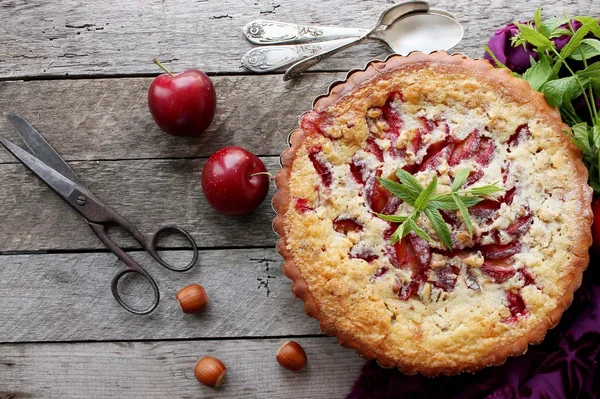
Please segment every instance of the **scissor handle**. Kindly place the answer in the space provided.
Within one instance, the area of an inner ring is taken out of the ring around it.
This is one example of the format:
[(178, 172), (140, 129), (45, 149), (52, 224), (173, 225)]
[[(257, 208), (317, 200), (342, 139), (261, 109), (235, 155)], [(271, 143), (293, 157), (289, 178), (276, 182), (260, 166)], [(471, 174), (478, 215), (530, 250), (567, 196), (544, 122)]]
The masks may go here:
[[(157, 307), (160, 300), (160, 295), (158, 287), (153, 278), (132, 258), (111, 239), (106, 232), (105, 224), (102, 224), (89, 222), (89, 225), (106, 247), (118, 257), (126, 266), (116, 273), (111, 282), (111, 291), (116, 301), (126, 310), (137, 315), (145, 315), (150, 313)], [(118, 286), (119, 281), (126, 275), (133, 273), (140, 275), (153, 287), (154, 297), (152, 304), (148, 308), (141, 310), (135, 308), (127, 304), (122, 298), (119, 291)]]
[[(197, 245), (192, 236), (184, 229), (176, 225), (168, 225), (160, 228), (153, 236), (148, 251), (154, 259), (164, 267), (175, 272), (184, 272), (190, 270), (196, 263), (199, 255)], [(166, 232), (174, 232), (181, 233), (192, 246), (193, 253), (193, 257), (189, 264), (183, 267), (176, 267), (166, 262), (159, 254), (156, 248), (157, 238)]]
[[(131, 268), (127, 266), (120, 270), (113, 278), (111, 284), (111, 291), (116, 301), (126, 310), (137, 315), (146, 315), (154, 311), (158, 305), (160, 300), (160, 293), (157, 285), (155, 281), (145, 270), (138, 266), (138, 268)], [(152, 287), (154, 294), (154, 298), (152, 303), (148, 308), (141, 310), (136, 309), (128, 304), (122, 298), (119, 291), (118, 286), (119, 281), (126, 275), (131, 273), (141, 275)]]

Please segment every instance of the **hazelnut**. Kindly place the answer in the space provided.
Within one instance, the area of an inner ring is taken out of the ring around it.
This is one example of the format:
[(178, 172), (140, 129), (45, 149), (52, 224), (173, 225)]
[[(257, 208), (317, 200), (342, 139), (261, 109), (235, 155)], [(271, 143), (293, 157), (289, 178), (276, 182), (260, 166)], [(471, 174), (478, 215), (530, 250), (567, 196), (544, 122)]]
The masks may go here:
[(184, 313), (197, 313), (204, 309), (208, 302), (208, 296), (204, 288), (197, 284), (193, 284), (183, 288), (177, 293), (176, 298), (181, 308)]
[(217, 388), (221, 385), (226, 374), (226, 367), (219, 359), (209, 356), (205, 356), (196, 363), (194, 370), (194, 374), (197, 380), (204, 385)]
[(281, 345), (277, 351), (276, 358), (279, 364), (285, 368), (294, 371), (298, 371), (302, 369), (306, 365), (307, 361), (307, 356), (303, 348), (296, 342), (292, 341), (288, 341)]

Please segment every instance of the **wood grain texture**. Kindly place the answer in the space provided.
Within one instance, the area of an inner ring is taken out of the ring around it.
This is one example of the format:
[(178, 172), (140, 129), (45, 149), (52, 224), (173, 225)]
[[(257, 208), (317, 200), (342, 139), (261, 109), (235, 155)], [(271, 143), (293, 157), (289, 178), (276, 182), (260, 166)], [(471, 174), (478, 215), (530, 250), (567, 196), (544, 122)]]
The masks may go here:
[[(175, 71), (193, 67), (200, 68), (210, 73), (244, 73), (240, 57), (253, 46), (242, 35), (241, 28), (253, 19), (263, 18), (300, 23), (369, 28), (375, 24), (379, 15), (390, 3), (386, 0), (342, 0), (291, 2), (274, 0), (240, 1), (233, 0), (189, 2), (184, 0), (159, 1), (101, 2), (69, 1), (65, 2), (11, 0), (0, 3), (0, 78), (14, 78), (75, 75), (156, 74), (160, 71), (149, 61), (156, 55)], [(453, 50), (474, 57), (482, 56), (482, 47), (494, 30), (510, 21), (531, 19), (536, 8), (543, 5), (546, 17), (565, 13), (595, 15), (600, 14), (600, 3), (594, 0), (576, 0), (549, 3), (543, 0), (524, 2), (499, 1), (441, 0), (430, 2), (435, 6), (453, 12), (465, 28), (465, 39)], [(363, 66), (369, 59), (385, 57), (386, 51), (383, 45), (363, 44), (318, 64), (315, 70), (347, 70)]]
[[(307, 367), (302, 371), (296, 373), (283, 369), (275, 360), (276, 351), (284, 339), (218, 341), (153, 342), (135, 343), (125, 342), (105, 343), (0, 345), (0, 397), (21, 398), (79, 398), (83, 397), (104, 398), (261, 398), (342, 398), (350, 391), (353, 381), (364, 361), (353, 351), (341, 348), (333, 338), (319, 337), (315, 338), (294, 339), (304, 347), (308, 357)], [(204, 355), (216, 356), (227, 366), (227, 373), (223, 385), (217, 390), (200, 385), (195, 379), (193, 373), (195, 362)]]
[[(0, 343), (13, 342), (24, 342), (92, 340), (212, 338), (221, 337), (259, 337), (321, 334), (317, 322), (304, 314), (301, 301), (292, 296), (290, 281), (282, 275), (281, 260), (275, 249), (213, 250), (201, 251), (198, 263), (189, 273), (173, 273), (159, 266), (144, 252), (130, 253), (155, 279), (161, 292), (161, 301), (158, 308), (149, 316), (136, 316), (125, 311), (114, 300), (110, 291), (110, 281), (121, 265), (115, 256), (109, 253), (97, 253), (0, 256)], [(205, 287), (209, 296), (209, 307), (201, 315), (187, 315), (182, 313), (175, 298), (176, 293), (183, 287), (196, 282)], [(164, 256), (178, 264), (187, 263), (192, 255), (188, 251), (168, 251)], [(131, 282), (121, 293), (136, 295), (141, 306), (145, 286)]]
[[(249, 215), (237, 217), (230, 217), (219, 214), (208, 205), (201, 191), (201, 171), (206, 159), (182, 159), (178, 160), (157, 160), (72, 162), (73, 169), (98, 197), (135, 225), (141, 231), (149, 236), (161, 226), (169, 224), (177, 224), (189, 231), (200, 247), (270, 247), (275, 245), (276, 237), (272, 230), (271, 225), (274, 214), (270, 202), (273, 189), (259, 208)], [(0, 164), (0, 221), (0, 253), (13, 251), (76, 250), (105, 248), (79, 214), (73, 210), (21, 164)], [(140, 246), (117, 229), (113, 237), (124, 248), (136, 248)], [(168, 247), (176, 247), (186, 243), (178, 237), (167, 237), (161, 242)], [(268, 170), (275, 171), (279, 168), (278, 157), (263, 158)]]
[[(279, 75), (213, 77), (218, 99), (218, 111), (208, 131), (196, 138), (175, 137), (164, 134), (153, 121), (147, 106), (147, 91), (152, 78), (55, 80), (20, 82), (0, 82), (0, 136), (21, 143), (8, 121), (1, 116), (3, 111), (21, 114), (37, 129), (66, 160), (101, 160), (155, 158), (172, 158), (210, 156), (213, 152), (228, 145), (241, 146), (258, 155), (279, 155), (287, 146), (287, 135), (297, 127), (299, 115), (311, 108), (313, 97), (325, 93), (330, 83), (343, 77), (344, 73), (306, 74), (292, 82), (283, 82)], [(16, 161), (3, 149), (0, 153), (0, 163)]]

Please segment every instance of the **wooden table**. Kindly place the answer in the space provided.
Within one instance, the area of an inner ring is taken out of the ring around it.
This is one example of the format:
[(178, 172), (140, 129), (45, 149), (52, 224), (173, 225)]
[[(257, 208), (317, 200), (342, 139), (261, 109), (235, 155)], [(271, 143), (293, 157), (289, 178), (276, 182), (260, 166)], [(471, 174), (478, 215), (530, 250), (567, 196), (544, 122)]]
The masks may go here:
[[(200, 191), (200, 172), (208, 156), (225, 145), (240, 145), (261, 156), (271, 172), (278, 170), (278, 156), (286, 147), (286, 135), (296, 126), (298, 115), (310, 108), (313, 97), (324, 92), (331, 81), (342, 78), (346, 70), (363, 66), (370, 59), (386, 56), (384, 48), (375, 44), (362, 45), (324, 62), (299, 79), (284, 84), (280, 74), (251, 75), (241, 67), (240, 58), (252, 46), (242, 37), (241, 26), (256, 18), (367, 28), (391, 2), (382, 0), (285, 1), (271, 0), (127, 1), (0, 1), (0, 111), (11, 111), (27, 117), (94, 191), (147, 234), (166, 223), (178, 223), (190, 231), (201, 247), (199, 263), (190, 273), (178, 275), (157, 266), (130, 240), (115, 231), (116, 240), (151, 271), (164, 295), (158, 309), (148, 317), (133, 316), (119, 307), (110, 294), (109, 283), (118, 265), (79, 216), (4, 151), (0, 151), (0, 398), (67, 397), (197, 397), (330, 398), (345, 396), (364, 361), (320, 332), (317, 322), (304, 315), (301, 302), (291, 296), (289, 281), (282, 274), (271, 225), (274, 214), (269, 203), (271, 195), (257, 211), (246, 217), (224, 217), (210, 209)], [(160, 72), (150, 60), (156, 56), (175, 72), (196, 66), (212, 76), (218, 95), (218, 112), (210, 130), (198, 139), (173, 138), (161, 133), (148, 114), (146, 94), (152, 78)], [(433, 3), (454, 13), (465, 26), (465, 39), (455, 50), (476, 58), (482, 55), (482, 47), (494, 30), (511, 20), (532, 18), (534, 10), (544, 3), (544, 15), (577, 14), (600, 15), (600, 3), (594, 0), (563, 1), (441, 0)], [(203, 355), (219, 356), (228, 367), (227, 379), (220, 392), (202, 386), (193, 378), (193, 364)], [(174, 294), (184, 285), (200, 282), (210, 294), (210, 309), (200, 316), (183, 315), (178, 308)], [(284, 371), (274, 360), (277, 347), (290, 337), (302, 344), (308, 353), (309, 365), (302, 373)], [(164, 241), (173, 259), (188, 256), (175, 238)], [(0, 136), (19, 142), (8, 122), (1, 119)]]

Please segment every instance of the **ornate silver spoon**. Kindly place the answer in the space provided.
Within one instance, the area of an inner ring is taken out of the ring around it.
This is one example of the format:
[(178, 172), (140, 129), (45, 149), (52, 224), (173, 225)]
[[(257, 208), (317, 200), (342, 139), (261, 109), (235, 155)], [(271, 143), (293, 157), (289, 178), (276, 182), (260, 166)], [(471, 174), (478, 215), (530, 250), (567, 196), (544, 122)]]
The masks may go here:
[[(257, 47), (247, 52), (242, 59), (242, 64), (248, 69), (254, 72), (269, 72), (289, 65), (308, 57), (333, 50), (354, 42), (358, 39), (364, 40), (370, 34), (381, 28), (387, 27), (399, 18), (411, 13), (429, 11), (429, 2), (422, 0), (400, 2), (385, 10), (381, 15), (375, 27), (371, 30), (364, 30), (350, 29), (350, 31), (359, 34), (341, 39), (316, 43), (267, 47)], [(245, 26), (243, 30), (247, 38), (254, 43), (269, 44), (287, 43), (305, 41), (311, 37), (318, 38), (311, 34), (310, 30), (318, 27), (288, 24), (268, 28), (251, 23)], [(335, 28), (337, 31), (328, 31), (331, 35), (339, 37), (343, 28)], [(278, 25), (283, 23), (271, 22)]]

